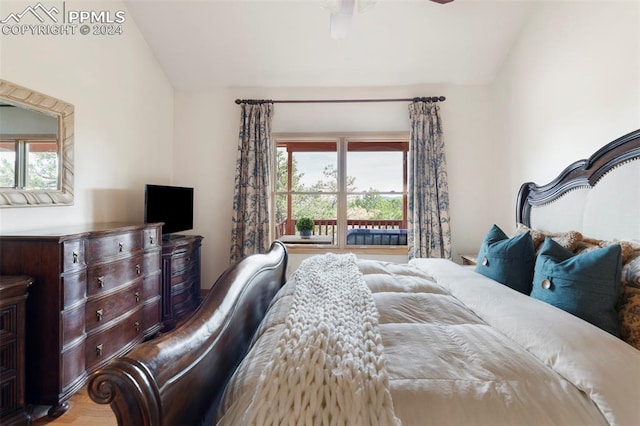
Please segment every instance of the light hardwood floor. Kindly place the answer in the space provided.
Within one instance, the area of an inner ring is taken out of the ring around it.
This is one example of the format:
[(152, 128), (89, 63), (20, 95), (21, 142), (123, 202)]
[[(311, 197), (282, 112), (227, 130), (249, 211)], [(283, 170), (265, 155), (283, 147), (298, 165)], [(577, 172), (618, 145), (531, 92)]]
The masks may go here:
[(46, 416), (39, 418), (33, 422), (33, 426), (52, 425), (67, 425), (90, 426), (117, 426), (116, 418), (109, 405), (97, 404), (91, 400), (85, 386), (79, 392), (70, 398), (70, 408), (61, 416), (57, 418), (50, 418)]

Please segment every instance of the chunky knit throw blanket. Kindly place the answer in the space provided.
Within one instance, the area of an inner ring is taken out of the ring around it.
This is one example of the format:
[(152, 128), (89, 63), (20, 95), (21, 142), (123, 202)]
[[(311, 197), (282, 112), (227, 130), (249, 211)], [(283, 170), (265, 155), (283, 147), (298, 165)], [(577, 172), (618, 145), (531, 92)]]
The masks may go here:
[(275, 351), (260, 377), (250, 408), (245, 414), (247, 420), (242, 424), (265, 425), (346, 425), (352, 426), (387, 425), (399, 425), (400, 421), (395, 417), (382, 352), (383, 347), (378, 324), (378, 313), (371, 294), (357, 266), (355, 256), (351, 254), (342, 255), (330, 253), (309, 258), (304, 261), (293, 276), (296, 285), (291, 306)]

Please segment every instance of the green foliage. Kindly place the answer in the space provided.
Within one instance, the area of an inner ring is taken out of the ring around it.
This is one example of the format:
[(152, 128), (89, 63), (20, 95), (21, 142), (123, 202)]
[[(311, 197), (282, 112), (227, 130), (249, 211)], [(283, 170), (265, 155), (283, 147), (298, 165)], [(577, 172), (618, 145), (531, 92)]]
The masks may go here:
[(0, 187), (13, 188), (15, 184), (15, 176), (14, 163), (7, 160), (3, 158), (0, 162)]
[(29, 188), (48, 189), (56, 189), (57, 187), (58, 166), (57, 159), (57, 153), (53, 152), (44, 152), (33, 156), (32, 160), (29, 164), (28, 176), (29, 180), (28, 184)]
[(362, 219), (383, 220), (402, 220), (402, 201), (401, 197), (385, 197), (379, 194), (377, 194), (375, 189), (371, 188), (367, 193), (357, 198), (350, 203), (348, 207), (350, 209), (360, 208), (366, 211), (369, 215)]
[(311, 218), (303, 216), (296, 220), (296, 229), (299, 231), (312, 231), (314, 227), (314, 222)]

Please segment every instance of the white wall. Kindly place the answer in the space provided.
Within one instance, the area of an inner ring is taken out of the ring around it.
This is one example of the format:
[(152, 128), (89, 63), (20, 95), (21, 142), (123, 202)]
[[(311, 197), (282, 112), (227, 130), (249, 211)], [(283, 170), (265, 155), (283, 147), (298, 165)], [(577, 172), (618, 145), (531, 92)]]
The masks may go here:
[[(448, 161), (451, 202), (451, 221), (454, 257), (458, 259), (458, 253), (476, 252), (482, 237), (493, 222), (493, 207), (481, 198), (491, 187), (498, 170), (491, 160), (493, 139), (490, 134), (490, 92), (488, 87), (462, 87), (422, 86), (416, 87), (373, 88), (287, 88), (223, 89), (205, 92), (177, 92), (175, 98), (175, 183), (195, 186), (196, 210), (194, 232), (203, 235), (203, 287), (208, 288), (229, 264), (229, 244), (240, 107), (234, 103), (235, 98), (275, 99), (388, 98), (440, 95), (448, 97), (441, 107)], [(368, 131), (409, 131), (408, 103), (379, 103), (353, 104), (274, 104), (273, 132)]]
[[(0, 209), (0, 228), (5, 231), (80, 223), (143, 219), (144, 184), (148, 182), (168, 183), (172, 180), (173, 118), (173, 90), (160, 66), (152, 55), (131, 17), (127, 16), (122, 35), (105, 36), (95, 35), (0, 35), (0, 78), (61, 99), (75, 106), (75, 205), (66, 207), (28, 207)], [(68, 9), (87, 10), (126, 10), (122, 2), (96, 1), (65, 2)], [(19, 12), (29, 5), (34, 5), (33, 1), (4, 1), (0, 2), (0, 14), (3, 18), (12, 12)]]
[[(521, 182), (532, 181), (540, 185), (548, 183), (573, 161), (588, 157), (604, 144), (640, 127), (640, 1), (596, 1), (562, 2), (538, 2), (529, 20), (519, 37), (493, 86), (495, 105), (495, 133), (500, 162), (507, 165), (502, 190), (497, 196), (508, 205), (515, 205), (517, 191)], [(512, 231), (511, 223), (505, 221), (501, 223)]]

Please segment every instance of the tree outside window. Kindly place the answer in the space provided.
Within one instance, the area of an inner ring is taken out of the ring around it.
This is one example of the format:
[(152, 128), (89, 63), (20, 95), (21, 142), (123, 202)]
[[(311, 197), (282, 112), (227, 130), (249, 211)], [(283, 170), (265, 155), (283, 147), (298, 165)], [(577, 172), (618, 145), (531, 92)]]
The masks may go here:
[(40, 189), (53, 190), (57, 189), (59, 164), (57, 140), (37, 139), (3, 139), (0, 143), (0, 187), (19, 189)]

